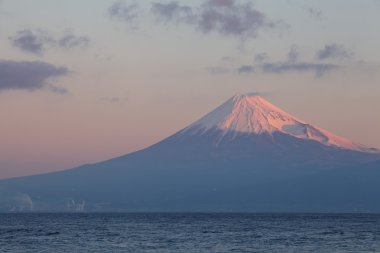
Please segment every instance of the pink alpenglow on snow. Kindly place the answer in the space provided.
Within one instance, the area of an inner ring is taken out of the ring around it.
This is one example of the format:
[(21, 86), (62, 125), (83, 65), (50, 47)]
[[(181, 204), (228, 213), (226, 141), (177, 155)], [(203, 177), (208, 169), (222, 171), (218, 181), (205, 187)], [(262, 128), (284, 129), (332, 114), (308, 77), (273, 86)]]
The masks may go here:
[(255, 94), (239, 94), (234, 96), (220, 106), (186, 128), (182, 132), (189, 132), (194, 133), (205, 132), (214, 129), (222, 130), (224, 134), (233, 132), (237, 133), (262, 134), (271, 134), (278, 132), (298, 138), (315, 141), (328, 146), (333, 146), (339, 148), (359, 151), (364, 152), (379, 152), (379, 150), (357, 143), (331, 133), (326, 130), (310, 124), (288, 113), (269, 102), (260, 96)]

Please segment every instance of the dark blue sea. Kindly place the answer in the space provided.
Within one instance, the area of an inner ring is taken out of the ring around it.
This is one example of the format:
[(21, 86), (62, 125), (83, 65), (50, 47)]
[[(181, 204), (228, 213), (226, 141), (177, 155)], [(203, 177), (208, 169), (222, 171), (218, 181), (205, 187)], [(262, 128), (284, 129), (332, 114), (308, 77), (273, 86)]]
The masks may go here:
[(22, 214), (0, 214), (0, 253), (17, 252), (23, 253), (34, 252), (129, 252), (137, 253), (146, 252), (290, 252), (380, 252), (380, 215), (370, 214), (232, 214), (218, 213), (214, 214), (172, 213), (167, 214), (153, 213), (138, 214), (104, 213), (84, 214), (86, 213), (48, 214), (26, 213)]

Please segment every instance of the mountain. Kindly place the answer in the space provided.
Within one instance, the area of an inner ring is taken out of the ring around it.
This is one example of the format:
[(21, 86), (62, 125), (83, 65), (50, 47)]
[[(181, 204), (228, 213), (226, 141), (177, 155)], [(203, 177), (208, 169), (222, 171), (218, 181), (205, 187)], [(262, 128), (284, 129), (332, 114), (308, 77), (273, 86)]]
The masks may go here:
[(253, 94), (235, 96), (199, 120), (171, 136), (143, 150), (96, 164), (89, 164), (65, 171), (4, 180), (0, 180), (0, 210), (5, 211), (13, 210), (54, 211), (215, 211), (252, 212), (331, 212), (380, 211), (380, 200), (377, 195), (380, 190), (380, 154), (378, 150), (345, 139), (295, 117), (273, 105), (261, 97)]
[(327, 131), (309, 124), (304, 121), (293, 116), (284, 111), (257, 95), (245, 94), (247, 95), (236, 95), (227, 101), (219, 107), (191, 125), (182, 132), (187, 133), (191, 133), (196, 134), (200, 132), (204, 133), (209, 130), (218, 130), (222, 131), (224, 136), (227, 133), (233, 133), (237, 134), (242, 133), (254, 134), (258, 135), (263, 134), (267, 134), (280, 133), (307, 140), (313, 140), (328, 146), (334, 146), (339, 148), (367, 152), (378, 152), (374, 149), (371, 149), (360, 144), (354, 143), (348, 140), (330, 133)]

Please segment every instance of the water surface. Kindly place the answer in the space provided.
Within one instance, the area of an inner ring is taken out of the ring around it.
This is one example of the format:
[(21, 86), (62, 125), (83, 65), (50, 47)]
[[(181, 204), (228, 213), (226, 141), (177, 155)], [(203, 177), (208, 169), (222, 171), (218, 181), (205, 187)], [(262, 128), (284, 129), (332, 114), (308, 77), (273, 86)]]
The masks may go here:
[(220, 213), (212, 214), (201, 214), (179, 213), (173, 214), (148, 213), (142, 214), (106, 213), (80, 214), (76, 213), (58, 214), (30, 214), (0, 214), (0, 252), (18, 252), (22, 253), (33, 252), (146, 252), (293, 252), (380, 252), (380, 215), (370, 214), (225, 214)]

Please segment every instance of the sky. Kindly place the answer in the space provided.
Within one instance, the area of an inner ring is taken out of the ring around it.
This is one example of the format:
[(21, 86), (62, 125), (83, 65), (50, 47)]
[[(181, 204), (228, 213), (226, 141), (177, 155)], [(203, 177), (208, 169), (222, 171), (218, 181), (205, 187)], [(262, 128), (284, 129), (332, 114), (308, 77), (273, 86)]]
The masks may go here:
[(187, 126), (237, 93), (257, 92), (274, 104), (292, 114), (322, 128), (368, 146), (380, 148), (380, 55), (379, 0), (266, 0), (247, 1), (241, 0), (206, 0), (182, 1), (146, 0), (104, 1), (82, 0), (0, 0), (0, 178), (28, 175), (66, 169), (84, 164), (97, 162), (139, 150), (159, 141)]

